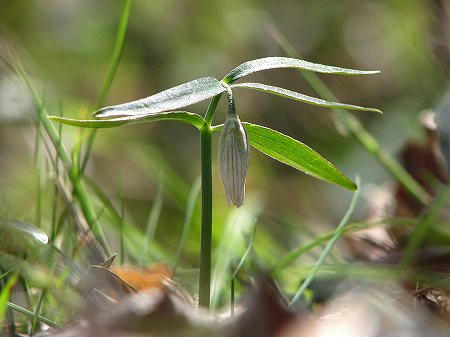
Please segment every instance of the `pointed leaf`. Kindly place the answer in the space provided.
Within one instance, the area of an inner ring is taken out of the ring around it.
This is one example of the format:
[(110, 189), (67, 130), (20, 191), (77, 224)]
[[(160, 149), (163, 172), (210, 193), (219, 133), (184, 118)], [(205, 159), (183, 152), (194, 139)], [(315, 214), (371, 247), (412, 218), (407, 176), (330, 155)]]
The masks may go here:
[(166, 90), (154, 95), (138, 100), (118, 105), (102, 108), (95, 113), (95, 117), (109, 117), (143, 115), (150, 115), (166, 111), (175, 110), (210, 98), (223, 92), (225, 89), (217, 79), (210, 77), (206, 77), (195, 80)]
[(283, 57), (267, 57), (246, 62), (233, 69), (223, 80), (225, 83), (230, 84), (242, 77), (255, 72), (264, 70), (280, 68), (293, 68), (306, 70), (323, 73), (350, 75), (371, 74), (377, 73), (380, 71), (364, 71), (325, 65), (313, 63), (299, 59)]
[(128, 124), (134, 124), (152, 121), (169, 120), (179, 121), (196, 126), (199, 130), (202, 126), (204, 121), (199, 115), (193, 113), (181, 111), (174, 111), (172, 112), (167, 112), (150, 115), (139, 115), (120, 117), (107, 120), (100, 119), (96, 120), (78, 120), (69, 118), (65, 118), (57, 116), (48, 116), (49, 119), (60, 123), (85, 128), (108, 128), (120, 126)]
[(342, 103), (332, 102), (302, 94), (286, 89), (259, 83), (242, 83), (240, 84), (235, 84), (230, 87), (235, 88), (245, 88), (252, 89), (273, 94), (279, 96), (310, 104), (322, 107), (331, 108), (343, 108), (351, 110), (373, 111), (374, 112), (382, 113), (379, 109), (364, 107)]
[(352, 190), (357, 188), (356, 184), (349, 179), (338, 169), (320, 155), (306, 145), (290, 137), (279, 132), (266, 127), (249, 123), (243, 123), (249, 137), (251, 145), (265, 154), (281, 162), (322, 180), (336, 184)]
[(18, 232), (22, 233), (36, 241), (42, 244), (46, 245), (48, 242), (48, 237), (46, 233), (42, 230), (34, 225), (20, 221), (14, 220), (8, 221), (10, 220), (4, 220), (0, 219), (0, 235), (4, 235), (6, 233), (3, 231), (8, 231), (17, 235)]

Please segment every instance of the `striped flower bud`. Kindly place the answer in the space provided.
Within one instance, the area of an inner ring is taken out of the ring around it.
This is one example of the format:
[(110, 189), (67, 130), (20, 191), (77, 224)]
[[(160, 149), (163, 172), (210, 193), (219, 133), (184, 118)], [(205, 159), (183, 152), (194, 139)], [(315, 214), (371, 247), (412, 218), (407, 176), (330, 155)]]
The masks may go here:
[(234, 101), (229, 94), (229, 110), (227, 118), (222, 129), (219, 144), (219, 163), (221, 179), (224, 186), (229, 204), (233, 204), (239, 208), (243, 203), (245, 192), (245, 183), (249, 160), (249, 143), (248, 136), (238, 116), (235, 111), (234, 105)]

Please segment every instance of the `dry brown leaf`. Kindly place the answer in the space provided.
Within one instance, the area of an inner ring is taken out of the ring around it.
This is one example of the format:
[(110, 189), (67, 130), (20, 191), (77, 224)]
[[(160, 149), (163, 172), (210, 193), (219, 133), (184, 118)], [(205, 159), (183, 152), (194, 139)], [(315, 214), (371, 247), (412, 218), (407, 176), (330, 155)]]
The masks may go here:
[(143, 291), (148, 289), (155, 288), (163, 289), (163, 280), (170, 279), (172, 278), (172, 273), (166, 264), (161, 263), (154, 266), (148, 267), (144, 269), (134, 267), (130, 266), (122, 267), (112, 267), (110, 270), (114, 273), (120, 278), (132, 287), (138, 291)]

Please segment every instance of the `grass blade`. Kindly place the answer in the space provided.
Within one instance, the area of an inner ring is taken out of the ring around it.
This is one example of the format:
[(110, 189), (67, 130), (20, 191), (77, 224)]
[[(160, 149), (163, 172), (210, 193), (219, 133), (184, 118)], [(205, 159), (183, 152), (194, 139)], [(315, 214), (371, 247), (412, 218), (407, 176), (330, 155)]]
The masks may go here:
[(180, 262), (181, 257), (185, 244), (187, 240), (191, 224), (193, 217), (195, 206), (200, 194), (201, 186), (201, 180), (199, 176), (194, 183), (189, 193), (186, 204), (184, 220), (183, 221), (183, 227), (182, 232), (178, 246), (177, 251), (175, 263), (173, 270), (174, 275)]
[[(12, 289), (16, 283), (18, 279), (19, 274), (15, 272), (8, 280), (4, 286), (1, 290), (0, 297), (0, 326), (2, 326), (3, 320), (4, 320), (7, 307), (8, 300), (10, 296), (10, 293)], [(13, 321), (9, 323), (10, 327), (10, 328), (14, 330), (15, 326), (14, 322)], [(12, 334), (14, 334), (14, 331), (12, 331)]]
[(118, 67), (120, 60), (122, 55), (127, 28), (131, 11), (132, 0), (125, 0), (121, 14), (113, 52), (108, 72), (103, 85), (102, 90), (97, 102), (97, 107), (102, 107), (105, 103)]
[(177, 206), (180, 210), (184, 211), (187, 201), (187, 196), (189, 193), (190, 186), (185, 180), (165, 158), (162, 151), (155, 147), (148, 144), (142, 145), (142, 142), (132, 141), (129, 147), (131, 151), (130, 155), (134, 164), (141, 169), (147, 174), (148, 178), (156, 184), (159, 173), (163, 170), (165, 178), (164, 191), (165, 195), (169, 197)]
[[(279, 259), (272, 267), (272, 273), (276, 274), (290, 265), (297, 259), (304, 254), (307, 253), (313, 249), (320, 246), (328, 241), (334, 237), (335, 231), (331, 231), (318, 237), (312, 241), (298, 247)], [(344, 229), (344, 234), (359, 231), (366, 228), (377, 225), (381, 225), (385, 223), (389, 223), (390, 219), (383, 219), (378, 222), (354, 223), (348, 224)], [(410, 224), (415, 222), (415, 219), (407, 219), (407, 221), (398, 223), (409, 226)]]
[(250, 227), (254, 224), (254, 219), (259, 217), (262, 210), (262, 206), (259, 201), (255, 201), (251, 202), (248, 200), (243, 206), (233, 209), (228, 215), (223, 228), (224, 231), (216, 245), (215, 254), (215, 263), (213, 267), (211, 289), (211, 308), (217, 308), (222, 301), (229, 298), (229, 293), (227, 289), (230, 281), (230, 265), (236, 256), (241, 256), (242, 252), (247, 246), (242, 237), (242, 229)]
[(157, 194), (149, 213), (145, 234), (145, 253), (143, 257), (142, 265), (145, 267), (148, 263), (149, 248), (149, 243), (153, 242), (156, 230), (160, 216), (163, 204), (163, 196), (164, 174), (162, 170), (159, 176), (160, 176), (158, 189)]
[[(349, 207), (347, 211), (339, 224), (336, 229), (334, 235), (328, 243), (311, 270), (307, 277), (303, 282), (298, 290), (292, 299), (289, 305), (291, 306), (296, 303), (298, 299), (302, 296), (304, 292), (309, 285), (328, 256), (337, 241), (343, 233), (346, 225), (350, 219), (355, 209), (360, 193), (360, 187), (354, 193)], [(360, 185), (358, 177), (357, 180), (357, 185)]]
[(47, 293), (47, 289), (44, 289), (41, 294), (36, 308), (32, 322), (31, 328), (30, 332), (33, 333), (35, 330), (36, 323), (37, 323), (40, 310), (43, 303), (46, 295)]
[[(96, 109), (97, 110), (104, 106), (119, 64), (122, 55), (126, 32), (128, 24), (131, 11), (132, 0), (125, 0), (120, 19), (119, 23), (119, 27), (116, 35), (116, 39), (109, 69), (106, 77), (99, 97), (97, 102)], [(89, 135), (87, 140), (86, 147), (85, 155), (82, 162), (81, 168), (81, 172), (84, 172), (85, 167), (89, 158), (93, 143), (95, 138), (96, 132), (94, 129)]]
[(42, 141), (41, 128), (39, 119), (36, 124), (35, 131), (36, 129), (35, 150), (34, 157), (35, 171), (36, 187), (37, 191), (36, 198), (36, 206), (35, 223), (38, 228), (42, 227), (41, 226), (42, 212)]
[[(54, 162), (54, 175), (57, 179), (53, 179), (54, 183), (53, 192), (52, 198), (53, 198), (52, 202), (51, 221), (51, 229), (50, 240), (52, 244), (53, 244), (57, 236), (57, 222), (58, 196), (58, 191), (57, 180), (59, 176), (59, 167), (60, 161), (58, 155), (55, 155)], [(64, 113), (64, 108), (61, 100), (59, 103), (59, 113), (61, 117)], [(60, 140), (62, 136), (62, 124), (59, 124), (58, 131), (58, 136)]]
[[(117, 230), (120, 230), (121, 223), (123, 220), (118, 210), (114, 206), (108, 197), (96, 183), (87, 177), (84, 177), (85, 181), (90, 190), (93, 192), (112, 218)], [(141, 245), (142, 239), (144, 237), (144, 233), (136, 228), (131, 224), (125, 222), (124, 229), (124, 239), (128, 239), (128, 255), (134, 253), (135, 260), (140, 261), (142, 260), (142, 255), (143, 245)], [(160, 247), (153, 243), (151, 243), (151, 248), (152, 256), (157, 260), (163, 260), (170, 261), (168, 254)]]
[(305, 103), (322, 107), (329, 108), (345, 108), (351, 110), (370, 111), (374, 112), (383, 113), (377, 109), (347, 104), (327, 101), (325, 100), (309, 96), (286, 89), (259, 83), (243, 83), (241, 84), (235, 84), (230, 87), (235, 88), (243, 88), (252, 89), (272, 94)]
[(402, 260), (400, 264), (402, 268), (409, 266), (415, 257), (415, 253), (422, 243), (427, 233), (431, 228), (435, 225), (441, 210), (450, 204), (450, 188), (447, 186), (443, 186), (434, 201), (430, 205), (429, 207), (420, 218), (418, 223), (415, 226), (414, 230), (410, 236), (404, 252)]
[[(31, 317), (35, 317), (35, 313), (20, 306), (16, 304), (10, 302), (6, 302), (6, 306), (24, 314)], [(60, 328), (62, 327), (52, 321), (40, 315), (36, 315), (36, 319), (54, 328)]]
[[(121, 219), (119, 228), (120, 238), (120, 265), (124, 265), (125, 259), (125, 248), (124, 237), (125, 217), (125, 207), (124, 203), (123, 186), (123, 178), (121, 179), (119, 195), (120, 197), (120, 217)], [(107, 207), (103, 206), (103, 210)]]
[(235, 281), (236, 277), (242, 266), (245, 261), (250, 253), (252, 249), (255, 236), (256, 232), (256, 222), (255, 220), (253, 227), (252, 235), (251, 236), (247, 247), (232, 275), (231, 280), (230, 288), (230, 292), (231, 304), (230, 302), (231, 317), (234, 317), (234, 305), (235, 291), (234, 293), (235, 285)]
[(16, 267), (17, 268), (10, 269), (4, 272), (0, 275), (0, 281), (6, 276), (10, 273), (16, 269), (18, 268)]
[(55, 149), (57, 154), (67, 171), (67, 174), (73, 186), (74, 193), (77, 197), (79, 203), (84, 216), (92, 232), (107, 255), (110, 256), (109, 249), (104, 238), (103, 233), (99, 224), (96, 219), (95, 211), (81, 182), (80, 177), (72, 174), (72, 164), (69, 155), (64, 147), (57, 131), (54, 126), (47, 117), (48, 114), (40, 98), (30, 80), (20, 60), (15, 53), (11, 49), (11, 55), (14, 62), (13, 66), (19, 77), (23, 80), (29, 91), (33, 100), (39, 121), (49, 137)]

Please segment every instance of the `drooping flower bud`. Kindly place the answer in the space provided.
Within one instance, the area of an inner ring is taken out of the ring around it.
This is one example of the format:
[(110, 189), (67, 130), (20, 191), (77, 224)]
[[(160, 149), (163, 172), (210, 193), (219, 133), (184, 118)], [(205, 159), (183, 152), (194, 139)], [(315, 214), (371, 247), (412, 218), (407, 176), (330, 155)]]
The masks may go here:
[(234, 100), (229, 91), (229, 109), (227, 118), (222, 129), (219, 144), (219, 164), (221, 179), (224, 186), (228, 201), (238, 207), (243, 204), (245, 193), (245, 183), (249, 160), (249, 143), (248, 136), (235, 110)]

